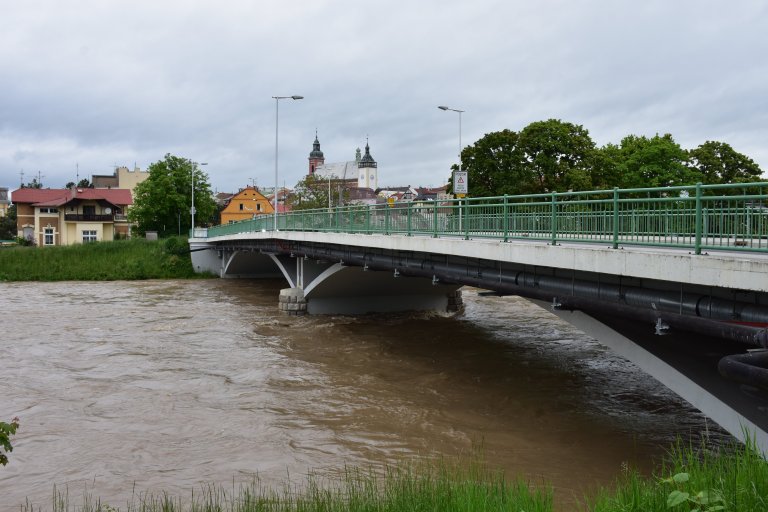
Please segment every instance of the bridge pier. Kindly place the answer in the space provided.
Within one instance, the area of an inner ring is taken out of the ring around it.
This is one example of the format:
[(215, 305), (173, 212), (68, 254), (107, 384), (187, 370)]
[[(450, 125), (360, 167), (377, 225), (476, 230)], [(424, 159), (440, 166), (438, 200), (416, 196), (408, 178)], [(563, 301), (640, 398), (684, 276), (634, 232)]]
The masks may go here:
[(291, 268), (291, 272), (283, 271), (292, 287), (281, 291), (280, 309), (291, 314), (304, 310), (307, 314), (357, 314), (408, 311), (425, 311), (454, 312), (460, 310), (463, 304), (458, 284), (444, 284), (428, 278), (403, 276), (397, 272), (369, 269), (337, 263), (331, 263), (294, 257), (296, 270), (281, 263), (281, 268)]
[(300, 288), (288, 288), (280, 290), (279, 299), (278, 298), (280, 312), (295, 316), (305, 315), (307, 312), (307, 303), (304, 297), (304, 290)]
[(193, 266), (197, 272), (207, 271), (223, 278), (270, 278), (283, 276), (290, 287), (282, 290), (277, 301), (280, 311), (291, 315), (314, 314), (356, 314), (410, 311), (456, 312), (462, 309), (461, 284), (441, 282), (437, 278), (408, 275), (397, 270), (374, 269), (358, 262), (331, 261), (287, 253), (269, 252), (245, 246), (236, 248), (220, 248), (205, 242), (194, 241), (190, 243)]

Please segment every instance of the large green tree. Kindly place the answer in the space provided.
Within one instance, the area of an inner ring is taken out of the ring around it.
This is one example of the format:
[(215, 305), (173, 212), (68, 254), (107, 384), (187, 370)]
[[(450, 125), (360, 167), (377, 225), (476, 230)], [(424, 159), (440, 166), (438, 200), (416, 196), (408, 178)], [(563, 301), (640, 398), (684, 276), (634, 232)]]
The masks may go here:
[(569, 190), (589, 190), (592, 186), (590, 172), (590, 167), (595, 149), (595, 145), (586, 129), (581, 126), (555, 119), (530, 123), (520, 132), (518, 147), (526, 174), (530, 176), (529, 180), (533, 183), (533, 192), (561, 192)]
[(216, 204), (212, 195), (207, 175), (198, 166), (188, 159), (166, 154), (163, 160), (151, 164), (148, 168), (149, 177), (134, 189), (134, 203), (129, 212), (129, 220), (136, 223), (138, 231), (142, 234), (148, 231), (156, 231), (162, 236), (188, 232), (191, 225), (190, 209), (192, 205), (192, 186), (194, 182), (195, 225), (204, 226), (215, 222)]
[(701, 182), (705, 184), (745, 183), (761, 181), (762, 172), (758, 164), (748, 157), (734, 150), (729, 144), (715, 141), (709, 141), (688, 152), (687, 166), (698, 174)]
[[(471, 145), (463, 148), (461, 153), (462, 165), (462, 170), (468, 172), (469, 195), (473, 197), (482, 197), (523, 193), (527, 190), (525, 184), (521, 182), (521, 173), (520, 159), (517, 149), (518, 133), (507, 129), (501, 131), (488, 133)], [(452, 189), (452, 176), (449, 180)], [(455, 171), (458, 166), (452, 166)]]
[(618, 168), (620, 180), (615, 186), (622, 188), (661, 187), (670, 186), (686, 185), (698, 182), (698, 174), (685, 166), (687, 154), (673, 138), (671, 134), (657, 135), (651, 138), (640, 136), (630, 135), (622, 139), (619, 149)]

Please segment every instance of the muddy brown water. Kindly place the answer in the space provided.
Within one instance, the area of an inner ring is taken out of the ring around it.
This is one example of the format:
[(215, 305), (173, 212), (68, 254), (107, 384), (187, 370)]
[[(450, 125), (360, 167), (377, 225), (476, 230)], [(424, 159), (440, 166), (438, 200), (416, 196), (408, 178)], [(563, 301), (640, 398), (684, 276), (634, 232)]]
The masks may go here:
[(536, 306), (516, 297), (482, 297), (476, 289), (464, 288), (465, 312), (455, 316), (420, 313), (358, 316), (286, 317), (277, 312), (277, 295), (283, 284), (277, 281), (205, 280), (195, 281), (0, 283), (0, 357), (0, 419), (22, 418), (8, 467), (0, 467), (0, 510), (16, 510), (25, 501), (50, 509), (53, 486), (67, 490), (74, 501), (86, 491), (120, 507), (136, 492), (166, 492), (187, 497), (202, 485), (247, 482), (256, 474), (275, 485), (311, 472), (332, 472), (347, 465), (365, 467), (435, 456), (469, 456), (480, 448), (488, 464), (535, 483), (548, 482), (554, 486), (559, 508), (599, 485), (609, 485), (628, 464), (649, 472), (677, 436), (697, 440), (705, 432), (717, 443), (728, 437), (661, 385), (596, 342)]

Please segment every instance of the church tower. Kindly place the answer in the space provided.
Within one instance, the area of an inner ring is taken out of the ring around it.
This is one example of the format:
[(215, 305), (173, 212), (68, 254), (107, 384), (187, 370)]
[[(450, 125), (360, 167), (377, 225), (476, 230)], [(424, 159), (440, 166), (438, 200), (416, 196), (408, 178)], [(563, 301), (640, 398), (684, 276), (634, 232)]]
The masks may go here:
[(314, 175), (315, 171), (317, 167), (324, 164), (324, 155), (320, 148), (320, 144), (317, 135), (317, 130), (316, 135), (313, 145), (313, 149), (310, 153), (308, 158), (309, 162), (309, 175)]
[(358, 168), (358, 187), (363, 188), (369, 188), (373, 190), (377, 190), (377, 163), (370, 154), (370, 149), (368, 144), (368, 140), (366, 140), (365, 153), (361, 159), (357, 162)]

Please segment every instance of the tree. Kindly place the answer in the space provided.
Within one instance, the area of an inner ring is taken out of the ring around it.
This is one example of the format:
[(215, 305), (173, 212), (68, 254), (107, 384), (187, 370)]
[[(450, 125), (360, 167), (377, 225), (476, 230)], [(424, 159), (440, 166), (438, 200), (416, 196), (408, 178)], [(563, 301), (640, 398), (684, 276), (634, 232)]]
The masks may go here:
[(629, 135), (622, 139), (619, 149), (618, 166), (620, 181), (616, 186), (623, 188), (637, 188), (675, 186), (692, 184), (698, 182), (698, 173), (686, 167), (687, 154), (673, 138), (671, 134), (657, 135), (649, 139), (644, 136)]
[[(329, 204), (339, 205), (338, 195), (340, 189), (342, 197), (342, 203), (348, 196), (348, 192), (341, 181), (336, 176), (324, 177), (318, 177), (313, 174), (306, 176), (296, 184), (293, 193), (288, 200), (291, 206), (292, 210), (302, 210), (322, 208), (327, 208)], [(330, 184), (330, 193), (331, 197), (329, 202), (329, 182)]]
[(715, 141), (707, 141), (695, 149), (688, 151), (687, 167), (699, 174), (701, 183), (709, 184), (746, 183), (761, 181), (762, 172), (758, 164), (748, 157), (734, 150), (729, 144)]
[(9, 240), (17, 238), (17, 220), (16, 211), (17, 209), (15, 203), (8, 208), (6, 216), (0, 218), (0, 240)]
[[(519, 155), (517, 151), (518, 133), (507, 129), (500, 131), (488, 133), (472, 145), (463, 148), (461, 152), (462, 170), (468, 172), (469, 195), (474, 197), (495, 196), (499, 195), (524, 193), (526, 188), (520, 177), (521, 168)], [(449, 179), (449, 190), (452, 191), (452, 175)], [(453, 165), (452, 169), (457, 170), (458, 166)]]
[(73, 181), (68, 182), (65, 186), (65, 188), (69, 189), (73, 187), (77, 186), (77, 188), (94, 188), (93, 184), (86, 178), (82, 178), (76, 185)]
[(189, 231), (191, 225), (192, 187), (194, 174), (194, 192), (195, 224), (200, 225), (207, 225), (215, 221), (216, 204), (212, 195), (207, 175), (188, 159), (166, 154), (164, 159), (148, 166), (149, 177), (134, 188), (134, 203), (128, 214), (129, 220), (136, 223), (138, 232), (143, 234), (147, 231), (156, 231), (163, 236)]
[(14, 417), (9, 424), (1, 421), (0, 422), (0, 464), (7, 465), (8, 459), (6, 454), (11, 452), (13, 449), (12, 445), (10, 441), (11, 436), (15, 435), (19, 425), (19, 417)]
[(619, 187), (622, 182), (623, 170), (621, 148), (615, 144), (609, 143), (604, 146), (596, 149), (592, 161), (591, 179), (593, 188), (597, 190), (612, 189), (610, 188)]
[(532, 185), (532, 191), (537, 193), (573, 190), (588, 190), (592, 188), (590, 167), (594, 154), (595, 146), (587, 130), (581, 126), (555, 119), (544, 121), (534, 122), (525, 127), (520, 133), (518, 147), (528, 180)]
[(22, 183), (20, 188), (25, 188), (38, 189), (42, 188), (42, 183), (37, 180), (37, 178), (33, 178), (32, 181), (25, 184)]

